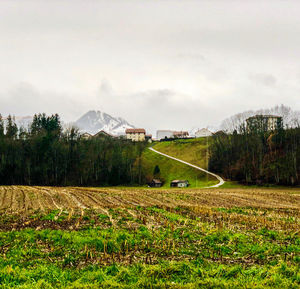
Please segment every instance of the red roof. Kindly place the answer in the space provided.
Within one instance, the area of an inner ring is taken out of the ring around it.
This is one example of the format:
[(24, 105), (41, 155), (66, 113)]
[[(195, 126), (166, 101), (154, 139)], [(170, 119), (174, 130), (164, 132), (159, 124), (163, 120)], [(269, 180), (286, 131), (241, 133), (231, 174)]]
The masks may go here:
[(135, 128), (137, 129), (126, 129), (126, 134), (129, 133), (144, 133), (145, 134), (146, 133), (145, 129), (139, 128)]
[(186, 131), (176, 131), (172, 133), (174, 134), (172, 135), (179, 136), (177, 135), (182, 136), (187, 136), (190, 134)]
[(100, 131), (93, 136), (96, 137), (101, 135), (105, 135), (111, 137), (115, 137), (115, 136), (103, 130)]

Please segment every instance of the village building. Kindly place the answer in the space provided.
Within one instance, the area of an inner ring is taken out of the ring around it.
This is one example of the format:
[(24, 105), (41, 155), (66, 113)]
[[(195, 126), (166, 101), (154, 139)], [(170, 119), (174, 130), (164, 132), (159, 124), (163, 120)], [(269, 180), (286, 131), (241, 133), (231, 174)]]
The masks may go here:
[(151, 187), (162, 187), (163, 183), (161, 180), (157, 179), (152, 179), (152, 180), (149, 185)]
[(81, 138), (84, 139), (89, 139), (93, 137), (93, 135), (89, 133), (85, 132), (86, 133), (81, 134)]
[(100, 131), (93, 136), (95, 138), (101, 138), (106, 137), (110, 138), (114, 138), (117, 137), (103, 130), (102, 130)]
[(189, 137), (189, 133), (186, 131), (174, 131), (173, 134), (174, 138), (187, 138)]
[(176, 138), (187, 138), (189, 137), (189, 133), (186, 131), (181, 131), (163, 130), (158, 130), (157, 133), (157, 140), (169, 139)]
[(157, 140), (167, 139), (172, 138), (174, 137), (173, 133), (175, 133), (171, 130), (157, 130)]
[(145, 139), (147, 142), (152, 143), (152, 135), (151, 134), (147, 134), (146, 136), (145, 134)]
[(125, 134), (126, 132), (126, 139), (138, 142), (139, 141), (145, 141), (146, 139), (146, 133), (145, 129), (139, 128), (135, 128), (137, 129), (126, 129)]
[(273, 131), (278, 129), (283, 126), (282, 125), (282, 117), (274, 115), (255, 115), (246, 119), (247, 128), (248, 132), (262, 132)]
[(189, 182), (186, 180), (173, 180), (170, 185), (172, 187), (177, 187), (181, 188), (183, 187), (187, 187), (189, 186)]
[(117, 136), (111, 134), (106, 132), (107, 131), (102, 130), (100, 131), (94, 135), (91, 134), (86, 132), (82, 134), (81, 133), (81, 138), (85, 139), (100, 138), (117, 138)]
[(213, 134), (212, 132), (205, 128), (202, 128), (195, 132), (195, 137), (198, 138), (212, 136)]

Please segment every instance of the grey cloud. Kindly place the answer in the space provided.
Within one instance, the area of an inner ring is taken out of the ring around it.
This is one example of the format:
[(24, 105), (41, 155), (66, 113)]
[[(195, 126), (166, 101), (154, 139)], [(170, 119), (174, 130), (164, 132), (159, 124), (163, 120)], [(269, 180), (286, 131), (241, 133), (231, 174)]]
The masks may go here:
[(300, 93), (299, 71), (300, 45), (300, 2), (291, 0), (233, 1), (229, 0), (191, 1), (171, 0), (173, 1), (123, 0), (106, 1), (62, 0), (58, 1), (30, 0), (20, 1), (0, 1), (0, 80), (0, 105), (2, 114), (10, 113), (24, 115), (40, 112), (59, 112), (64, 118), (75, 119), (90, 109), (101, 110), (113, 115), (123, 117), (133, 124), (151, 129), (160, 128), (173, 128), (178, 129), (219, 124), (225, 117), (238, 112), (283, 103), (299, 110), (300, 104), (298, 100)]
[(16, 85), (10, 89), (6, 91), (2, 91), (0, 94), (0, 100), (1, 114), (6, 115), (11, 114), (17, 116), (23, 116), (32, 115), (36, 113), (44, 112), (50, 114), (58, 113), (66, 119), (64, 120), (70, 121), (75, 114), (82, 113), (82, 108), (84, 108), (84, 105), (76, 100), (77, 98), (63, 93), (59, 93), (54, 91), (41, 91), (36, 88), (32, 85), (25, 82), (23, 82)]
[(249, 76), (250, 79), (255, 82), (263, 85), (266, 86), (272, 87), (276, 85), (277, 81), (277, 80), (272, 74), (256, 73), (258, 74), (253, 74)]
[(195, 53), (180, 53), (176, 55), (176, 57), (184, 60), (190, 60), (194, 61), (196, 60), (201, 61), (201, 62), (206, 60), (205, 56), (201, 55), (203, 54)]

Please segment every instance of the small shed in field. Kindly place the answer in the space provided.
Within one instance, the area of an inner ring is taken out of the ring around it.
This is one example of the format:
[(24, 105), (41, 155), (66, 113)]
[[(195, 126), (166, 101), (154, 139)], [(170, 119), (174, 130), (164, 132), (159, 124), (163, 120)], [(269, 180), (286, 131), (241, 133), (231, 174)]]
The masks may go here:
[(189, 186), (189, 182), (186, 180), (173, 180), (170, 185), (172, 187), (177, 187), (181, 188), (183, 187), (187, 187)]
[(152, 180), (149, 185), (151, 186), (149, 187), (162, 187), (163, 183), (161, 180), (157, 179), (152, 179)]

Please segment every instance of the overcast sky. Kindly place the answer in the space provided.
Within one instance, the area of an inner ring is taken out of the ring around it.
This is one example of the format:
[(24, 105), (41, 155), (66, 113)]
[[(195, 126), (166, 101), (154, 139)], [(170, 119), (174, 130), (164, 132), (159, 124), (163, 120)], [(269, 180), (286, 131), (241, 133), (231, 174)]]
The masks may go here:
[(211, 0), (207, 1), (171, 0), (112, 0), (102, 1), (82, 0), (58, 1), (0, 0), (0, 111), (4, 116), (9, 113), (19, 116), (31, 115), (37, 112), (59, 113), (65, 121), (75, 120), (89, 110), (100, 110), (115, 116), (121, 116), (136, 126), (145, 128), (152, 132), (157, 129), (189, 129), (195, 127), (218, 126), (225, 117), (245, 110), (267, 108), (279, 104), (284, 104), (300, 110), (300, 1)]

